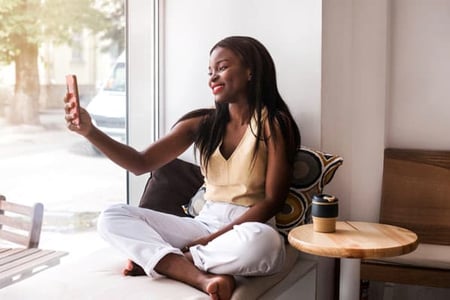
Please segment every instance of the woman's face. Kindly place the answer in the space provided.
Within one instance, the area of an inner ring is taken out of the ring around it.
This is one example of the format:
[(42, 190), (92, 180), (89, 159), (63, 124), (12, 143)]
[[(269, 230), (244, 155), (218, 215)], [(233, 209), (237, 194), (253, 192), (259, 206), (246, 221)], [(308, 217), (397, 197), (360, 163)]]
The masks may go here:
[(213, 50), (210, 56), (209, 68), (209, 85), (215, 97), (215, 102), (230, 103), (235, 103), (244, 101), (247, 102), (248, 90), (247, 89), (251, 74), (250, 70), (244, 66), (238, 56), (232, 51), (227, 48), (218, 47)]

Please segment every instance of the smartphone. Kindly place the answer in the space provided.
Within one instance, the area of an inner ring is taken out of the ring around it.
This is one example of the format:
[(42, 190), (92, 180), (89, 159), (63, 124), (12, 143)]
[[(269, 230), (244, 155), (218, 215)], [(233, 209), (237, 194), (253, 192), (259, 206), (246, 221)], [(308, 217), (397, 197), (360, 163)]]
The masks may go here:
[(80, 123), (80, 104), (79, 97), (77, 80), (76, 75), (70, 74), (71, 75), (66, 75), (66, 82), (67, 92), (70, 93), (69, 103), (72, 103), (72, 107), (70, 111), (69, 112), (76, 115), (76, 117), (72, 120), (72, 124), (77, 125), (81, 124)]

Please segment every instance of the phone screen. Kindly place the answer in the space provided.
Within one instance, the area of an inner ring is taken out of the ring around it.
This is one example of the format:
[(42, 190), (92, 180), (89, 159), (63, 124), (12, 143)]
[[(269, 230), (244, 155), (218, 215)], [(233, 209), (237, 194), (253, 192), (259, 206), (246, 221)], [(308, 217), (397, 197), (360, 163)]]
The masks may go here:
[(72, 104), (70, 112), (71, 114), (75, 114), (77, 116), (72, 120), (72, 124), (76, 125), (80, 125), (79, 110), (80, 105), (79, 101), (79, 97), (77, 81), (76, 75), (66, 75), (66, 81), (67, 91), (70, 95), (69, 102), (70, 103)]

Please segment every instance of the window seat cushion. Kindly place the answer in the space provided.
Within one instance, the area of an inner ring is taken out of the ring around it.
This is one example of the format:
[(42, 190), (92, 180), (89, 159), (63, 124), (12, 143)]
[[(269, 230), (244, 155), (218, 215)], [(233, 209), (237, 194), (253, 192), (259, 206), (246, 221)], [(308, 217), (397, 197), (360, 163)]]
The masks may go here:
[[(44, 299), (63, 299), (67, 300), (92, 299), (107, 299), (111, 300), (120, 299), (151, 299), (172, 300), (187, 299), (196, 300), (209, 299), (208, 295), (185, 284), (166, 278), (153, 279), (147, 276), (131, 277), (124, 276), (120, 273), (127, 259), (116, 250), (108, 246), (80, 259), (61, 264), (44, 272), (38, 274), (28, 279), (6, 287), (0, 290), (0, 299), (16, 300), (29, 299), (37, 300)], [(301, 272), (296, 271), (297, 281), (310, 271), (315, 268), (316, 262), (300, 259), (297, 251), (291, 247), (287, 247), (287, 256), (283, 270), (279, 273), (272, 276), (237, 278), (237, 287), (233, 296), (233, 300), (241, 300), (256, 299), (272, 288), (278, 288), (281, 292), (292, 285), (292, 281), (283, 287), (283, 280), (295, 266), (301, 265)], [(315, 285), (311, 285), (311, 289), (315, 289)]]

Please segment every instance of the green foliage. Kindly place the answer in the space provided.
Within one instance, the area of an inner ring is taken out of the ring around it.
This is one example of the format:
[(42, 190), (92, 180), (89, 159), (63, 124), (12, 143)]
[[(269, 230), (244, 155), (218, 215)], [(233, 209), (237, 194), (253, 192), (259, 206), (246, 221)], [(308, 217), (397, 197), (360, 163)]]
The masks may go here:
[(40, 45), (43, 42), (50, 41), (56, 44), (67, 43), (71, 41), (73, 34), (87, 29), (95, 33), (110, 30), (110, 20), (112, 12), (107, 10), (108, 5), (103, 4), (108, 2), (119, 3), (123, 0), (107, 1), (102, 2), (93, 0), (0, 0), (0, 62), (5, 63), (9, 63), (14, 60), (20, 51), (23, 41), (23, 37), (28, 43)]
[(105, 0), (101, 5), (101, 10), (109, 12), (106, 18), (109, 25), (107, 29), (101, 33), (101, 38), (104, 40), (110, 41), (110, 43), (104, 45), (101, 49), (102, 51), (106, 52), (110, 51), (110, 48), (116, 46), (118, 51), (116, 52), (121, 53), (125, 48), (126, 43), (125, 36), (126, 38), (125, 29), (126, 18), (125, 7), (125, 0), (117, 0), (111, 1)]

